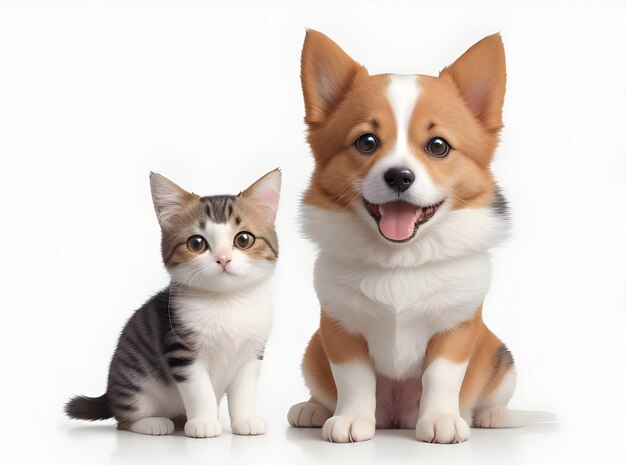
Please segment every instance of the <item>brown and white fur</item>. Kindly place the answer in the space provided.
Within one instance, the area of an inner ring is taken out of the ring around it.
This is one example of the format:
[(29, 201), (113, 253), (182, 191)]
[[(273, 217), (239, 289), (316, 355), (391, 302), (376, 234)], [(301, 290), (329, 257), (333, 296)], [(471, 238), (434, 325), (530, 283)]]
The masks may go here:
[[(482, 39), (436, 77), (421, 75), (371, 75), (324, 34), (308, 30), (302, 54), (302, 80), (309, 140), (316, 166), (303, 201), (303, 231), (319, 248), (314, 280), (321, 307), (320, 326), (308, 344), (301, 369), (312, 396), (310, 400), (293, 406), (287, 416), (292, 427), (323, 427), (323, 437), (332, 442), (354, 442), (372, 439), (376, 428), (414, 428), (420, 441), (445, 443), (469, 440), (470, 426), (483, 427), (519, 426), (534, 416), (505, 409), (517, 381), (513, 359), (505, 345), (487, 328), (482, 319), (482, 305), (490, 284), (491, 269), (488, 250), (507, 236), (506, 206), (489, 168), (499, 137), (506, 76), (504, 50), (499, 34)], [(388, 173), (395, 168), (410, 172), (409, 188), (396, 189)], [(443, 137), (451, 148), (442, 158), (429, 152), (429, 141)], [(376, 150), (364, 153), (356, 142), (364, 135), (375, 135)]]

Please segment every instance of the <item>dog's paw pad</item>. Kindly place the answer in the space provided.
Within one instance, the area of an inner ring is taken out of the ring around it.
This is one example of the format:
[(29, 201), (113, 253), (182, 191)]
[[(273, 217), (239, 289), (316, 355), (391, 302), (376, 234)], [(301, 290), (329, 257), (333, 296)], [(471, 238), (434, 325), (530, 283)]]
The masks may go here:
[(333, 416), (326, 421), (323, 426), (322, 434), (325, 439), (331, 442), (345, 443), (365, 441), (371, 439), (375, 433), (375, 422), (374, 418), (346, 416)]
[(416, 435), (417, 439), (424, 442), (445, 444), (466, 442), (470, 436), (470, 429), (466, 421), (459, 416), (449, 415), (443, 415), (443, 416), (423, 418), (418, 421), (416, 427)]

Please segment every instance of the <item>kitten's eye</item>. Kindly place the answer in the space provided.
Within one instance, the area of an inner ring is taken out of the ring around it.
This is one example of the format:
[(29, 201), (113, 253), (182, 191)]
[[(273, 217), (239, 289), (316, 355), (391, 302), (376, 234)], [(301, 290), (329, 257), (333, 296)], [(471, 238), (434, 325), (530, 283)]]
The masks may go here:
[(234, 239), (234, 245), (238, 248), (244, 250), (250, 248), (254, 244), (255, 240), (255, 236), (248, 232), (244, 231), (237, 234)]
[(375, 151), (378, 147), (379, 143), (377, 137), (373, 134), (367, 133), (358, 137), (354, 144), (359, 151), (364, 154), (370, 154)]
[(208, 249), (208, 244), (205, 238), (199, 235), (194, 235), (189, 237), (187, 241), (187, 247), (190, 251), (198, 254), (202, 253)]
[(450, 146), (446, 140), (440, 137), (435, 137), (430, 140), (426, 146), (426, 151), (435, 157), (442, 158), (447, 156), (450, 150)]

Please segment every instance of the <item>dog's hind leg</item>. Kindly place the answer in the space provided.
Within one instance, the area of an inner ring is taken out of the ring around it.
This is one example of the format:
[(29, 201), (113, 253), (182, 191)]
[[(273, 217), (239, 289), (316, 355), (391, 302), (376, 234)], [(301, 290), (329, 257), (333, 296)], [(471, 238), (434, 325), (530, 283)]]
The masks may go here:
[(306, 385), (310, 389), (312, 396), (310, 400), (293, 405), (290, 409), (288, 415), (288, 421), (292, 427), (319, 428), (332, 416), (336, 406), (336, 389), (329, 362), (322, 345), (318, 330), (311, 339), (305, 353), (302, 365), (302, 370)]

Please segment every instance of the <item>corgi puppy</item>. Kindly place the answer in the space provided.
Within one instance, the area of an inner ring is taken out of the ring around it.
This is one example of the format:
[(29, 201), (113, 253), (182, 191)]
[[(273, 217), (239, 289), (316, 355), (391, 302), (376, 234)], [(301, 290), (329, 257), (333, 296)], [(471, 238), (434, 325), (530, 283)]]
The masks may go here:
[(319, 249), (313, 280), (321, 306), (320, 326), (308, 344), (302, 364), (304, 379), (311, 392), (311, 400), (292, 406), (287, 417), (293, 427), (322, 427), (323, 437), (332, 442), (354, 442), (372, 439), (376, 428), (415, 428), (417, 440), (440, 443), (464, 442), (470, 438), (470, 427), (516, 427), (528, 421), (531, 414), (506, 410), (517, 380), (512, 356), (506, 346), (487, 328), (482, 319), (482, 304), (490, 284), (491, 271), (488, 250), (507, 237), (507, 205), (489, 169), (501, 130), (506, 76), (504, 47), (498, 33), (480, 40), (436, 77), (421, 75), (371, 75), (324, 34), (309, 29), (302, 52), (301, 75), (309, 142), (316, 166), (303, 200), (303, 230)]

